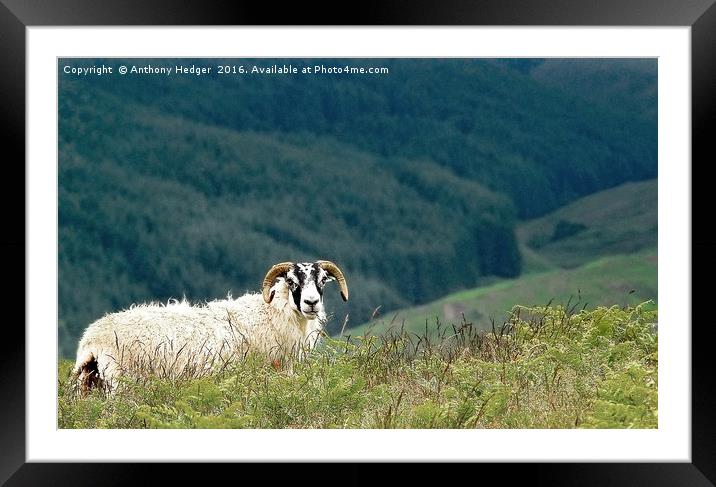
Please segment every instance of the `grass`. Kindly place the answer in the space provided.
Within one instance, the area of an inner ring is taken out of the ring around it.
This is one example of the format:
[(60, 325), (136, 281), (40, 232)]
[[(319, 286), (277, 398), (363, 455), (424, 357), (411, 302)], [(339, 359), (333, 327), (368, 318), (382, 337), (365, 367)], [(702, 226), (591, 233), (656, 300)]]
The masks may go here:
[(657, 254), (654, 249), (634, 254), (600, 258), (574, 269), (558, 269), (526, 275), (516, 279), (501, 281), (491, 285), (465, 290), (424, 305), (391, 312), (370, 322), (349, 329), (345, 332), (358, 336), (370, 330), (378, 334), (392, 327), (403, 327), (412, 332), (421, 332), (427, 326), (434, 331), (436, 322), (459, 322), (463, 315), (480, 329), (490, 329), (492, 320), (502, 321), (516, 303), (523, 303), (529, 306), (546, 304), (551, 301), (558, 302), (576, 301), (591, 308), (601, 305), (633, 305), (649, 300), (657, 302)]
[[(542, 217), (522, 223), (516, 229), (526, 273), (548, 270), (552, 268), (573, 268), (587, 263), (599, 257), (635, 253), (657, 246), (657, 198), (658, 182), (654, 180), (626, 184), (587, 196)], [(558, 230), (572, 227), (572, 233)]]
[(389, 328), (402, 326), (413, 332), (434, 328), (437, 321), (458, 322), (463, 315), (481, 329), (490, 328), (492, 319), (501, 321), (515, 304), (543, 305), (551, 301), (564, 302), (573, 299), (592, 308), (601, 305), (633, 305), (649, 300), (658, 301), (657, 242), (657, 199), (658, 181), (654, 180), (629, 183), (584, 197), (545, 216), (521, 223), (516, 229), (524, 272), (517, 279), (502, 280), (451, 294), (433, 302), (390, 312), (369, 322), (350, 327), (346, 333), (361, 334), (369, 330), (379, 333)]
[(198, 379), (172, 380), (149, 378), (140, 381), (126, 379), (116, 393), (108, 397), (98, 390), (85, 397), (74, 396), (68, 375), (72, 362), (62, 361), (59, 365), (58, 428), (657, 428), (657, 337), (654, 331), (658, 311), (649, 302), (632, 307), (601, 307), (590, 311), (564, 306), (514, 308), (507, 321), (488, 332), (479, 332), (473, 324), (464, 321), (456, 326), (440, 327), (434, 334), (417, 334), (404, 329), (341, 340), (329, 338), (303, 362), (286, 364), (280, 371), (262, 357), (252, 355), (219, 373)]

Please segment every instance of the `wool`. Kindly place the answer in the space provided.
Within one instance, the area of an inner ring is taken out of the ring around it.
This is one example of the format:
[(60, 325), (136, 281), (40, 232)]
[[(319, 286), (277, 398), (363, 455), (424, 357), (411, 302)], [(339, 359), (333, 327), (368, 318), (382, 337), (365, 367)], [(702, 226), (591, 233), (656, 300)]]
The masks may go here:
[(326, 320), (325, 312), (321, 311), (314, 319), (307, 319), (291, 307), (289, 290), (284, 278), (278, 278), (271, 288), (274, 297), (269, 304), (265, 302), (261, 293), (248, 293), (236, 299), (230, 297), (204, 303), (192, 304), (185, 300), (166, 303), (150, 303), (135, 305), (123, 311), (108, 314), (94, 322), (86, 329), (80, 341), (74, 371), (80, 383), (102, 383), (107, 390), (115, 390), (119, 376), (142, 377), (149, 375), (174, 379), (200, 377), (240, 359), (252, 352), (265, 354), (272, 359), (280, 359), (290, 355), (300, 358), (316, 345)]

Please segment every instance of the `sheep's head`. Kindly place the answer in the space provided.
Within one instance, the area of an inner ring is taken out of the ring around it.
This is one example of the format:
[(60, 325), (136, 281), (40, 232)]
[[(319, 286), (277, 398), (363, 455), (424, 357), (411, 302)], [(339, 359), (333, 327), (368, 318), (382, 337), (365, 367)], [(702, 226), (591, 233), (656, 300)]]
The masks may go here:
[(341, 295), (344, 301), (348, 301), (348, 290), (345, 278), (341, 270), (333, 263), (329, 261), (317, 261), (313, 263), (296, 263), (286, 262), (274, 265), (268, 272), (263, 282), (263, 298), (266, 303), (271, 303), (274, 297), (276, 283), (283, 282), (287, 286), (289, 294), (288, 302), (293, 309), (308, 319), (325, 316), (323, 300), (323, 292), (325, 284), (334, 280), (339, 283)]

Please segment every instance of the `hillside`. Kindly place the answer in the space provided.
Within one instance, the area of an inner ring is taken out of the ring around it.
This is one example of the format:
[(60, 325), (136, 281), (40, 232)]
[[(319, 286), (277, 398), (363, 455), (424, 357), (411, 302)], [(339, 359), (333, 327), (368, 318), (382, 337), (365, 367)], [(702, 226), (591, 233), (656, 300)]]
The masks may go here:
[[(94, 140), (117, 126), (116, 120), (96, 122), (101, 130), (77, 131), (62, 144), (92, 144), (94, 161), (78, 152), (60, 158), (60, 312), (68, 355), (80, 330), (103, 313), (144, 300), (186, 296), (195, 299), (220, 297), (257, 289), (270, 263), (328, 258), (340, 264), (349, 274), (353, 297), (346, 308), (334, 292), (327, 295), (328, 305), (352, 315), (368, 317), (376, 302), (393, 308), (431, 299), (491, 274), (507, 276), (519, 273), (519, 256), (513, 234), (514, 210), (508, 199), (436, 166), (385, 159), (330, 140), (310, 138), (310, 143), (279, 141), (276, 137), (255, 133), (241, 133), (171, 117), (154, 116), (140, 108), (111, 99), (100, 102), (120, 118), (131, 112), (136, 123), (123, 128), (122, 141), (112, 145)], [(460, 269), (456, 262), (470, 262), (471, 273)], [(376, 258), (375, 248), (383, 249), (385, 259)], [(436, 280), (426, 269), (440, 270)], [(431, 236), (445, 232), (445, 238), (437, 240)], [(168, 173), (165, 160), (173, 161)], [(349, 157), (351, 165), (342, 164)]]
[[(316, 64), (360, 66), (373, 65), (390, 68), (389, 75), (361, 77), (335, 75), (305, 76), (230, 76), (213, 73), (197, 81), (196, 77), (130, 76), (119, 82), (114, 77), (60, 77), (60, 90), (79, 90), (88, 101), (96, 93), (112, 93), (124, 103), (140, 105), (151, 111), (237, 131), (255, 131), (281, 134), (309, 134), (333, 138), (371, 153), (414, 160), (426, 160), (447, 168), (463, 178), (480, 181), (489, 188), (510, 195), (521, 217), (527, 218), (541, 215), (578, 197), (628, 181), (656, 177), (657, 137), (656, 122), (585, 98), (569, 81), (558, 87), (518, 71), (501, 69), (488, 59), (426, 59), (276, 60), (246, 59), (243, 64), (265, 66), (290, 64), (299, 68)], [(656, 87), (656, 64), (648, 64), (642, 76), (644, 85)], [(175, 66), (175, 60), (133, 60), (137, 65)], [(114, 67), (127, 62), (121, 60), (101, 60), (105, 65)], [(584, 63), (564, 62), (580, 72)], [(208, 64), (235, 64), (234, 60), (216, 60)], [(183, 63), (205, 65), (207, 61), (188, 59)], [(655, 100), (643, 110), (654, 109)], [(619, 92), (619, 87), (608, 87), (612, 92)], [(592, 81), (592, 90), (600, 83)], [(616, 80), (602, 79), (605, 84)]]
[[(253, 77), (69, 76), (59, 72), (59, 319), (60, 355), (71, 356), (81, 331), (92, 320), (137, 301), (186, 297), (195, 301), (256, 289), (268, 266), (277, 261), (325, 258), (339, 262), (349, 277), (352, 298), (346, 307), (333, 292), (326, 294), (327, 308), (340, 317), (350, 313), (351, 323), (363, 323), (378, 305), (385, 311), (421, 304), (492, 279), (516, 277), (522, 272), (523, 259), (515, 233), (519, 217), (538, 216), (594, 191), (656, 176), (656, 124), (538, 81), (529, 73), (503, 68), (483, 60), (379, 60), (391, 70), (389, 76)], [(152, 59), (131, 62), (169, 65), (175, 62)], [(125, 60), (102, 60), (114, 68)], [(282, 63), (278, 60), (251, 60), (258, 64)], [(74, 65), (91, 64), (93, 60), (75, 60)], [(332, 320), (331, 333), (343, 321)], [(349, 64), (367, 64), (367, 60), (350, 60)], [(289, 60), (298, 66), (310, 61)]]
[(524, 264), (524, 274), (515, 279), (508, 279), (454, 293), (424, 305), (386, 312), (372, 321), (350, 329), (346, 333), (359, 335), (368, 331), (379, 333), (387, 329), (404, 326), (407, 330), (418, 332), (435, 327), (438, 321), (446, 325), (460, 321), (463, 315), (478, 328), (489, 329), (493, 319), (500, 322), (515, 304), (538, 306), (550, 302), (592, 307), (603, 305), (633, 305), (651, 300), (658, 302), (657, 221), (657, 180), (637, 183), (629, 183), (582, 198), (543, 217), (520, 223), (516, 232)]
[(529, 68), (530, 75), (539, 82), (552, 86), (594, 102), (643, 117), (648, 120), (655, 121), (658, 113), (657, 100), (658, 95), (657, 84), (656, 59), (599, 59), (586, 58), (582, 59), (548, 59)]
[(542, 217), (518, 224), (516, 231), (527, 272), (533, 267), (553, 267), (572, 268), (586, 263), (598, 257), (620, 254), (628, 254), (657, 246), (658, 236), (658, 180), (651, 180), (637, 183), (627, 183), (615, 188), (587, 196)]
[(658, 301), (657, 276), (657, 255), (655, 250), (628, 255), (605, 257), (573, 269), (561, 269), (525, 275), (517, 279), (503, 280), (494, 284), (454, 293), (425, 305), (387, 312), (370, 322), (349, 329), (344, 332), (356, 336), (368, 333), (381, 333), (388, 329), (404, 327), (407, 331), (422, 332), (427, 328), (434, 331), (439, 320), (445, 326), (461, 322), (463, 314), (477, 329), (491, 329), (493, 320), (500, 322), (517, 303), (527, 306), (542, 306), (551, 302), (564, 305), (574, 305), (578, 308), (617, 305), (621, 306), (634, 305), (650, 300)]

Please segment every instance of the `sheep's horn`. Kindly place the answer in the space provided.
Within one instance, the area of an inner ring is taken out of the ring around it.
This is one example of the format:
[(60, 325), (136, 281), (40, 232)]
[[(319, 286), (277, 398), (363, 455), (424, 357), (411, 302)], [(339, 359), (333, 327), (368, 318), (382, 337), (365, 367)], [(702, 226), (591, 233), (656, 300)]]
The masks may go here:
[(316, 263), (327, 272), (334, 276), (339, 284), (340, 288), (340, 292), (342, 297), (344, 301), (347, 301), (349, 296), (347, 284), (344, 276), (342, 272), (337, 265), (329, 261), (320, 260), (316, 262)]
[(262, 289), (263, 298), (266, 303), (270, 303), (273, 298), (273, 294), (269, 292), (274, 281), (277, 276), (286, 272), (294, 265), (292, 262), (284, 262), (275, 265), (269, 270), (264, 279)]

